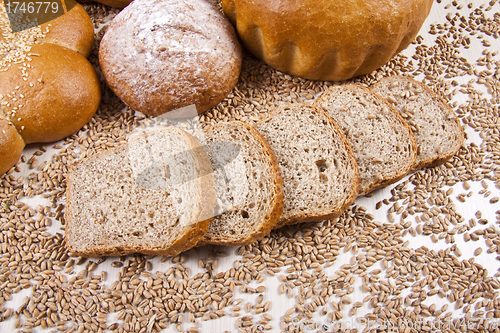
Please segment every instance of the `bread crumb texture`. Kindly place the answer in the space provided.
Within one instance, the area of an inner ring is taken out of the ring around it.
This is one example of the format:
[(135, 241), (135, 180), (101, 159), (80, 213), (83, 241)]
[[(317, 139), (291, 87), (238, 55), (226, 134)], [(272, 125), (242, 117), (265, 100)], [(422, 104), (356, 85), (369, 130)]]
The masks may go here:
[[(188, 236), (200, 238), (206, 231), (208, 220), (213, 217), (213, 207), (215, 203), (215, 193), (213, 189), (213, 177), (206, 154), (200, 158), (196, 149), (201, 147), (187, 133), (175, 128), (167, 128), (142, 133), (132, 138), (128, 144), (115, 150), (104, 152), (81, 161), (72, 167), (68, 178), (67, 215), (66, 240), (70, 251), (84, 255), (113, 254), (117, 255), (136, 252), (169, 255), (176, 254), (177, 243)], [(198, 229), (202, 229), (202, 233), (193, 233)], [(188, 243), (196, 244), (193, 238)]]
[(416, 143), (412, 131), (395, 109), (382, 98), (364, 87), (350, 84), (352, 85), (339, 85), (331, 87), (327, 90), (316, 100), (315, 105), (326, 111), (338, 124), (347, 138), (351, 146), (358, 165), (361, 179), (360, 194), (366, 194), (375, 189), (385, 186), (402, 178), (411, 170), (415, 162), (417, 151)]
[(206, 128), (205, 133), (209, 155), (214, 169), (215, 187), (218, 199), (214, 218), (204, 239), (205, 243), (224, 245), (244, 245), (249, 244), (267, 235), (276, 224), (283, 210), (283, 181), (276, 157), (265, 139), (252, 127), (243, 123), (234, 121), (226, 123), (222, 123)]
[(444, 102), (440, 96), (430, 91), (428, 87), (417, 81), (403, 77), (387, 77), (375, 84), (373, 89), (387, 99), (390, 103), (394, 105), (411, 127), (418, 144), (418, 156), (413, 169), (417, 169), (438, 164), (456, 154), (460, 148), (464, 140), (464, 134), (460, 123), (453, 110)]
[(305, 104), (283, 104), (271, 112), (268, 117), (263, 119), (255, 125), (257, 129), (269, 143), (276, 155), (283, 174), (285, 202), (283, 214), (277, 227), (284, 225), (320, 219), (323, 217), (339, 215), (343, 208), (350, 204), (357, 195), (358, 191), (359, 175), (358, 168), (347, 140), (336, 123), (323, 111), (311, 105)]

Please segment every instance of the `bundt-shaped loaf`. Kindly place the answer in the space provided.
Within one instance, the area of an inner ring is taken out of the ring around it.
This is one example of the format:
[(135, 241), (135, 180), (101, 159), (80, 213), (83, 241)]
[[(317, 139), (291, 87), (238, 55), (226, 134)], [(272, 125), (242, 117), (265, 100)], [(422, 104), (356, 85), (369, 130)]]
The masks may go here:
[(236, 27), (237, 31), (245, 46), (256, 56), (275, 69), (291, 74), (313, 80), (344, 80), (371, 72), (386, 63), (393, 56), (408, 46), (415, 37), (430, 11), (433, 0), (368, 0), (364, 1), (346, 0), (335, 1), (327, 0), (222, 0), (223, 10)]

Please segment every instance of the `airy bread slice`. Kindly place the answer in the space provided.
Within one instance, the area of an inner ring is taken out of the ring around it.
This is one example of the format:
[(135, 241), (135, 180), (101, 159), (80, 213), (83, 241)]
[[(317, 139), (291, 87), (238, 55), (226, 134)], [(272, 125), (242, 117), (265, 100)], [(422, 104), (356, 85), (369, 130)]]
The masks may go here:
[(464, 132), (456, 115), (443, 99), (422, 83), (410, 78), (401, 76), (384, 77), (371, 88), (382, 96), (398, 110), (411, 127), (417, 141), (418, 153), (413, 169), (416, 170), (421, 168), (434, 166), (443, 163), (457, 153), (464, 141)]
[(66, 223), (65, 239), (69, 252), (83, 256), (120, 255), (137, 252), (145, 254), (173, 256), (196, 245), (206, 232), (213, 215), (216, 199), (215, 195), (213, 174), (208, 156), (198, 140), (178, 128), (168, 127), (141, 133), (119, 148), (100, 153), (78, 162), (70, 167), (67, 178), (66, 207), (65, 217)]
[(342, 129), (352, 147), (359, 169), (361, 182), (360, 187), (360, 195), (366, 194), (376, 189), (390, 184), (404, 177), (411, 169), (415, 161), (417, 150), (416, 142), (411, 130), (397, 111), (382, 98), (366, 88), (355, 84), (331, 86), (313, 103), (328, 113)]
[(216, 214), (201, 244), (230, 245), (244, 245), (249, 244), (267, 235), (276, 224), (283, 210), (283, 181), (276, 157), (265, 139), (250, 125), (236, 121), (230, 122), (221, 122), (204, 130), (207, 150), (214, 170), (215, 186), (217, 198)]
[(340, 128), (325, 112), (309, 104), (293, 103), (285, 103), (276, 108), (265, 118), (258, 122), (255, 126), (271, 146), (278, 160), (284, 180), (284, 193), (285, 199), (283, 213), (275, 229), (287, 224), (314, 221), (319, 221), (333, 218), (341, 214), (356, 198), (358, 193), (359, 179), (358, 167), (350, 147)]

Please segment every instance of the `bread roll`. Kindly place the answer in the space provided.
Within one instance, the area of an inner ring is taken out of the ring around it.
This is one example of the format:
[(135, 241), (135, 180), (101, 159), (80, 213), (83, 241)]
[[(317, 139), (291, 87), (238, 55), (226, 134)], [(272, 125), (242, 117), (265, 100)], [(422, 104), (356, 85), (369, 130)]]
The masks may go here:
[(12, 66), (0, 76), (7, 85), (0, 86), (0, 94), (16, 96), (22, 105), (14, 112), (10, 112), (12, 122), (27, 143), (56, 141), (73, 133), (89, 121), (97, 108), (100, 100), (100, 85), (96, 74), (92, 66), (84, 56), (70, 49), (58, 45), (44, 43), (31, 46), (31, 52), (38, 55), (32, 57), (29, 80), (23, 80), (24, 72), (19, 70), (17, 66)]
[[(9, 121), (5, 119), (0, 119), (0, 155), (1, 156), (0, 163), (0, 175), (4, 173), (9, 170), (12, 166), (16, 164), (25, 146), (25, 142), (15, 128)], [(0, 118), (1, 118), (2, 114), (0, 112)]]
[(82, 6), (78, 5), (62, 16), (43, 25), (14, 33), (12, 32), (3, 2), (0, 6), (0, 119), (2, 129), (0, 136), (0, 175), (6, 172), (14, 165), (21, 154), (23, 145), (34, 142), (49, 142), (61, 139), (71, 134), (88, 122), (97, 109), (101, 96), (99, 80), (91, 64), (84, 58), (90, 54), (93, 45), (94, 33), (92, 21)]
[(139, 2), (133, 2), (117, 15), (106, 32), (101, 42), (99, 54), (100, 63), (107, 83), (117, 96), (132, 108), (147, 115), (156, 116), (195, 103), (199, 114), (215, 106), (230, 92), (237, 82), (241, 66), (241, 50), (234, 30), (230, 23), (216, 7), (205, 0), (143, 0)]
[(430, 11), (433, 0), (368, 0), (364, 1), (344, 0), (337, 1), (325, 0), (222, 0), (223, 10), (236, 27), (237, 31), (245, 46), (256, 56), (275, 69), (312, 80), (344, 80), (371, 72), (384, 64), (393, 56), (408, 46), (415, 37)]

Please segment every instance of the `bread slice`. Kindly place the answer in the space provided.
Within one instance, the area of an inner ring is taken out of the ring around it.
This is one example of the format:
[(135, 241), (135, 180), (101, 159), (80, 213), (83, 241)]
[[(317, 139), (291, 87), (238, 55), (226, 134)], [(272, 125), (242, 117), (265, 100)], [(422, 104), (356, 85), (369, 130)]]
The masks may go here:
[(217, 198), (216, 214), (201, 244), (230, 245), (244, 245), (249, 244), (267, 235), (277, 223), (283, 209), (283, 181), (276, 157), (265, 139), (250, 125), (236, 121), (222, 122), (207, 128), (204, 132), (208, 152), (214, 170), (215, 186)]
[(328, 113), (342, 129), (352, 147), (359, 169), (361, 182), (360, 187), (360, 195), (366, 194), (378, 188), (389, 185), (405, 176), (411, 169), (415, 161), (417, 151), (415, 139), (410, 128), (396, 110), (382, 98), (366, 88), (355, 84), (331, 86), (313, 103)]
[(177, 127), (160, 128), (139, 134), (121, 147), (100, 153), (78, 162), (70, 167), (67, 177), (66, 207), (65, 218), (66, 222), (65, 239), (69, 252), (83, 256), (122, 255), (136, 252), (145, 254), (173, 256), (196, 245), (206, 232), (213, 215), (216, 200), (213, 174), (208, 156), (198, 140)]
[(275, 153), (281, 169), (284, 180), (284, 193), (285, 199), (283, 213), (275, 228), (290, 224), (331, 219), (341, 214), (356, 198), (358, 193), (359, 179), (358, 168), (351, 149), (341, 130), (331, 117), (318, 108), (309, 104), (293, 103), (285, 103), (273, 110), (267, 117), (256, 123), (255, 127), (268, 142)]
[(442, 98), (422, 83), (410, 78), (401, 76), (384, 77), (371, 88), (382, 96), (398, 110), (411, 127), (417, 141), (418, 153), (413, 169), (416, 170), (421, 168), (434, 166), (443, 163), (457, 153), (464, 141), (464, 131), (457, 116)]

